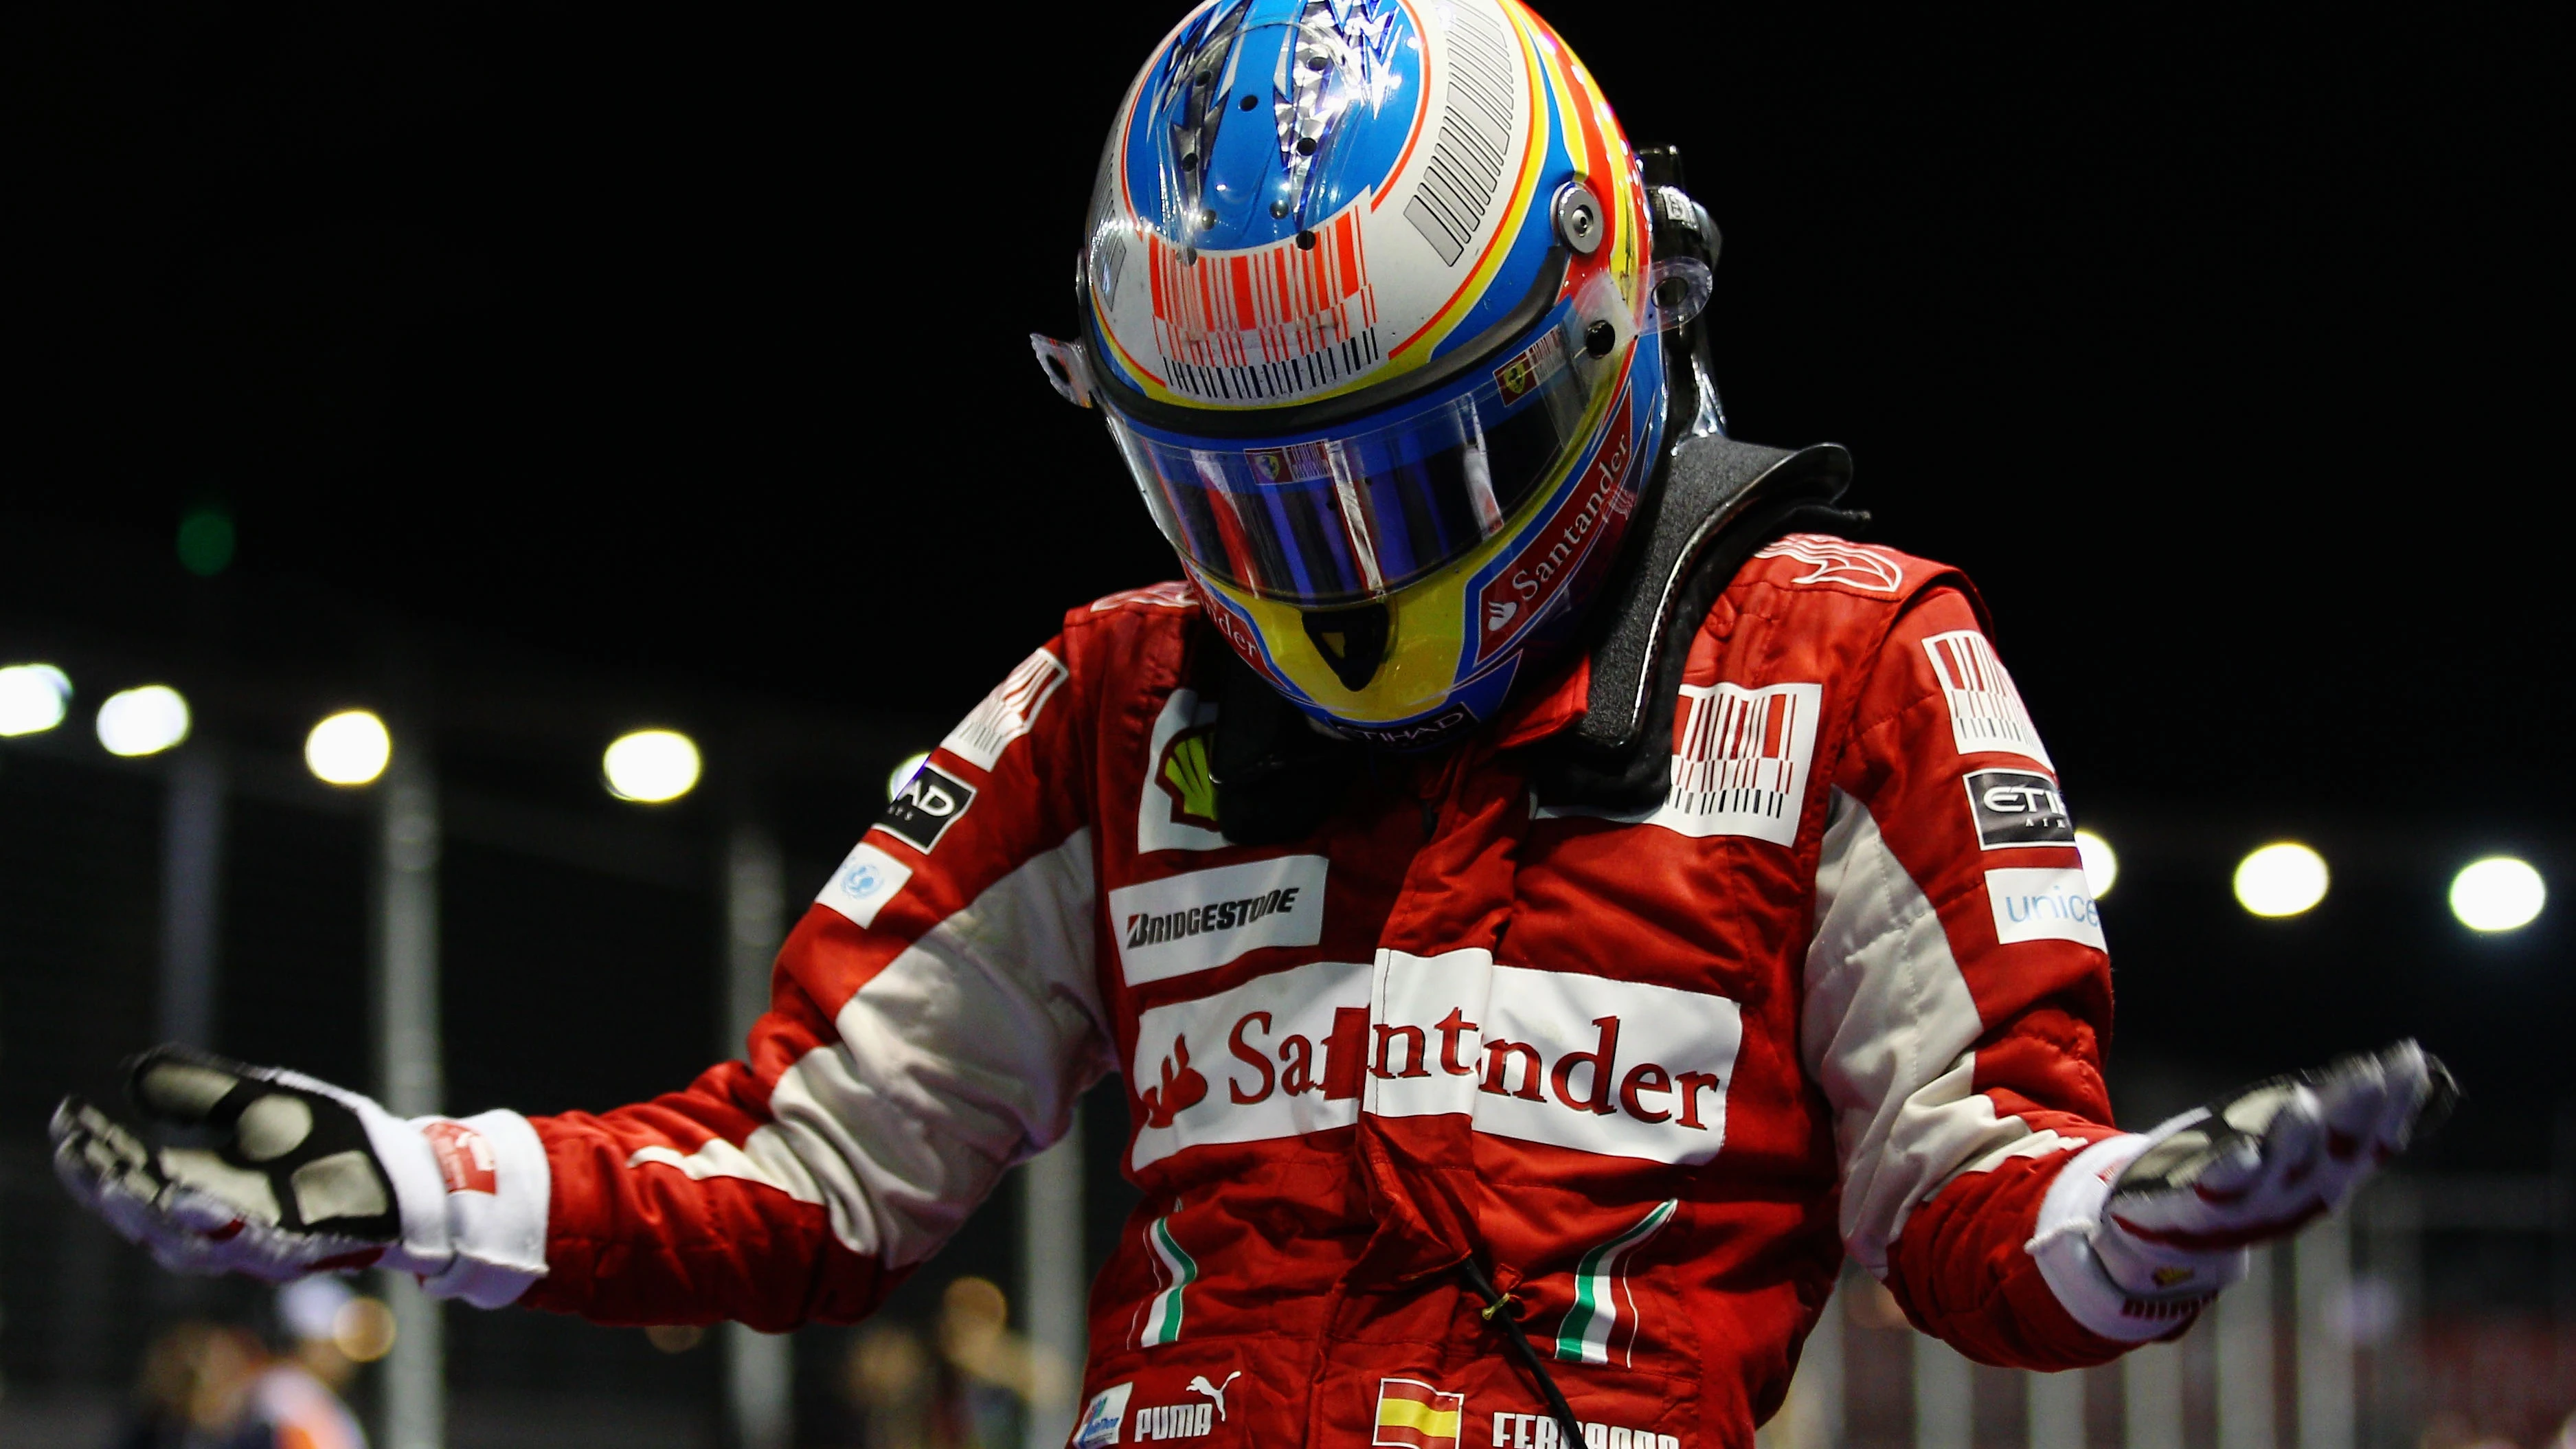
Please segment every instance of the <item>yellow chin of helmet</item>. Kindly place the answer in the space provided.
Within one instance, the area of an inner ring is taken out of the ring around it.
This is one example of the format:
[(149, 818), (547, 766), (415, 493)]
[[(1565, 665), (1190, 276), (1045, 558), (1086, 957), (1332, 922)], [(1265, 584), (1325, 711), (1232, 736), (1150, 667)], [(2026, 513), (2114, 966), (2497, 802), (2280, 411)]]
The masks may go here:
[[(1522, 541), (1529, 518), (1523, 517), (1459, 559), (1376, 600), (1387, 612), (1388, 637), (1382, 661), (1360, 689), (1345, 687), (1323, 650), (1343, 643), (1327, 625), (1309, 633), (1307, 614), (1331, 615), (1339, 610), (1312, 610), (1256, 596), (1200, 573), (1195, 581), (1251, 620), (1271, 665), (1291, 685), (1335, 719), (1359, 726), (1384, 726), (1414, 719), (1441, 707), (1466, 683), (1470, 665), (1467, 624), (1474, 605), (1467, 592), (1472, 579), (1498, 557)], [(1551, 490), (1540, 489), (1536, 500), (1542, 504)]]

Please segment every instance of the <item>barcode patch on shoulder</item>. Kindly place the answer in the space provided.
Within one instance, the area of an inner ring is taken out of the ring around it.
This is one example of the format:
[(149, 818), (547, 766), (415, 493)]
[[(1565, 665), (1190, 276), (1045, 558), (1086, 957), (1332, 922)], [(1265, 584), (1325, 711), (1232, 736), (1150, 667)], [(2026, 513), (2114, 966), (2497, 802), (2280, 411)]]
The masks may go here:
[(1657, 821), (1688, 835), (1747, 835), (1787, 846), (1795, 840), (1816, 734), (1822, 686), (1810, 683), (1784, 684), (1753, 690), (1723, 683), (1708, 687), (1682, 686), (1684, 716), (1673, 758), (1671, 793)]
[(2001, 752), (2021, 755), (2053, 767), (2015, 685), (1985, 637), (1972, 629), (1931, 636), (1923, 643), (1946, 700), (1957, 750), (1962, 755), (1983, 752)]
[(940, 744), (942, 749), (989, 772), (1008, 743), (1028, 733), (1047, 703), (1068, 676), (1068, 669), (1051, 650), (1040, 648), (1020, 664), (961, 721)]
[(1691, 837), (1746, 836), (1785, 846), (1795, 842), (1814, 753), (1822, 689), (1817, 683), (1789, 683), (1753, 689), (1723, 682), (1708, 686), (1682, 685), (1668, 794), (1663, 805), (1645, 815), (1617, 815), (1591, 808), (1538, 806), (1537, 817), (1592, 816), (1660, 826)]

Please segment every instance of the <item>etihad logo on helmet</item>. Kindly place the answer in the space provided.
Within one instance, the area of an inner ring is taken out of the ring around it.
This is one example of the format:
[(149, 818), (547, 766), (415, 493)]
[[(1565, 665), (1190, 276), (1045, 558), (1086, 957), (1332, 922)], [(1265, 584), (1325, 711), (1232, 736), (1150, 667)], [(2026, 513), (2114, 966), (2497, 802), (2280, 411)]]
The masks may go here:
[(1453, 706), (1430, 717), (1395, 725), (1370, 725), (1341, 720), (1324, 727), (1337, 736), (1349, 739), (1371, 741), (1391, 748), (1406, 749), (1428, 745), (1475, 723), (1475, 716), (1463, 706)]
[[(1516, 555), (1504, 564), (1479, 593), (1478, 613), (1485, 626), (1478, 633), (1476, 657), (1481, 663), (1547, 612), (1590, 553), (1605, 524), (1612, 517), (1624, 515), (1634, 502), (1626, 486), (1633, 452), (1631, 392), (1623, 389), (1599, 448), (1580, 480)], [(1520, 628), (1508, 628), (1517, 618)]]
[(1496, 965), (1487, 951), (1461, 951), (1428, 958), (1388, 951), (1371, 964), (1318, 962), (1261, 977), (1229, 991), (1144, 1012), (1130, 1080), (1146, 1084), (1147, 1121), (1135, 1140), (1132, 1165), (1139, 1168), (1191, 1146), (1284, 1138), (1353, 1124), (1362, 1111), (1384, 1117), (1464, 1114), (1478, 1132), (1583, 1151), (1670, 1163), (1706, 1162), (1724, 1145), (1726, 1099), (1741, 1038), (1740, 1010), (1724, 997), (1578, 973)]
[(1314, 854), (1260, 860), (1183, 874), (1114, 890), (1109, 895), (1110, 918), (1117, 929), (1123, 978), (1132, 985), (1216, 969), (1259, 947), (1313, 946), (1321, 937), (1327, 859)]

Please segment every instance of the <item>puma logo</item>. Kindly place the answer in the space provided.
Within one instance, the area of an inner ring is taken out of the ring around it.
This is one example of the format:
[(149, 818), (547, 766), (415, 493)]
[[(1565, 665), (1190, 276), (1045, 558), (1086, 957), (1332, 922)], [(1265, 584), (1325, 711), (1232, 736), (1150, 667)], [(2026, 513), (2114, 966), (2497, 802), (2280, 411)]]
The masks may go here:
[(1222, 1383), (1212, 1385), (1204, 1375), (1194, 1376), (1186, 1391), (1206, 1396), (1213, 1400), (1220, 1422), (1226, 1419), (1225, 1393), (1235, 1379), (1242, 1376), (1242, 1371), (1238, 1370), (1228, 1374)]

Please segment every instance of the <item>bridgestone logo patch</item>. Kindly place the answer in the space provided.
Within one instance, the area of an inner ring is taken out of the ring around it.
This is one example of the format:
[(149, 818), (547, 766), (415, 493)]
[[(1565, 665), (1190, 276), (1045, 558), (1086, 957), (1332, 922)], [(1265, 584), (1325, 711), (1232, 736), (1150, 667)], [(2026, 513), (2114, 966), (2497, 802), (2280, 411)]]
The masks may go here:
[(1131, 914), (1127, 921), (1126, 949), (1160, 944), (1210, 932), (1231, 931), (1249, 925), (1278, 912), (1295, 908), (1300, 891), (1299, 887), (1283, 887), (1265, 895), (1188, 908), (1164, 914)]
[(1320, 855), (1289, 856), (1187, 873), (1110, 892), (1109, 903), (1125, 980), (1132, 985), (1214, 969), (1258, 948), (1310, 946), (1320, 941), (1328, 861)]

